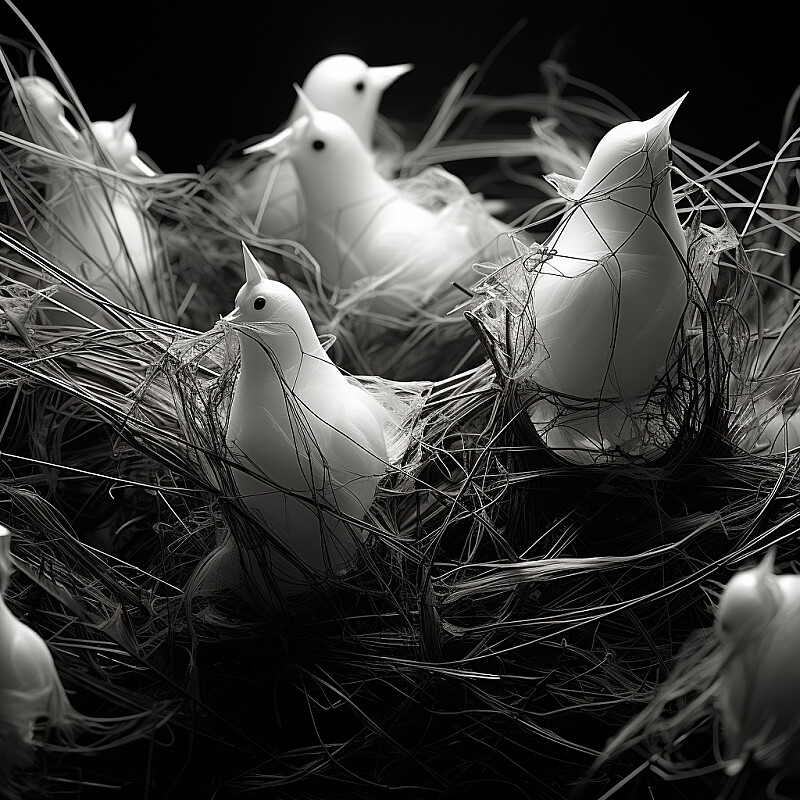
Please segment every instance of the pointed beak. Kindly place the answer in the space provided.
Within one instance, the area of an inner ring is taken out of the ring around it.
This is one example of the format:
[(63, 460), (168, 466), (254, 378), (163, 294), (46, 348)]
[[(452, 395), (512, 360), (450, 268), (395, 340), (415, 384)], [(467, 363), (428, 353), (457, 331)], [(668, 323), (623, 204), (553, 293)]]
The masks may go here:
[(64, 113), (61, 113), (57, 118), (63, 129), (72, 140), (77, 143), (81, 139), (80, 134), (76, 128), (71, 124)]
[(368, 70), (368, 78), (371, 84), (380, 92), (384, 91), (401, 76), (413, 69), (413, 64), (408, 63), (398, 65), (379, 67), (370, 67)]
[(671, 123), (680, 106), (687, 96), (688, 91), (676, 101), (661, 112), (645, 122), (648, 132), (648, 137), (654, 140), (668, 130)]
[(243, 154), (247, 155), (253, 153), (267, 151), (273, 152), (276, 156), (285, 157), (289, 152), (294, 138), (295, 132), (294, 125), (286, 128), (279, 133), (261, 142), (244, 149)]
[(239, 320), (241, 316), (241, 309), (236, 305), (233, 310), (227, 315), (221, 318), (225, 321), (230, 322), (235, 322)]
[(128, 163), (131, 167), (133, 172), (139, 173), (147, 177), (156, 177), (157, 173), (137, 155), (135, 155), (130, 158)]

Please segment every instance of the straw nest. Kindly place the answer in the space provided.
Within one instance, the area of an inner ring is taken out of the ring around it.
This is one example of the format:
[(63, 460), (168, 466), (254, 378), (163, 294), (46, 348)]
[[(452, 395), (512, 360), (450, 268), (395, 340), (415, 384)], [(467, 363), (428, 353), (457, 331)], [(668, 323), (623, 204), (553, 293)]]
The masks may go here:
[[(468, 70), (456, 81), (431, 129), (416, 147), (396, 152), (397, 174), (410, 181), (434, 164), (492, 156), (470, 189), (502, 204), (520, 256), (486, 263), (471, 285), (442, 295), (441, 303), (381, 323), (323, 284), (314, 261), (295, 243), (266, 240), (231, 212), (214, 173), (134, 179), (106, 170), (105, 178), (134, 187), (159, 230), (161, 319), (110, 302), (39, 252), (28, 231), (47, 217), (47, 187), (54, 174), (85, 168), (38, 143), (6, 99), (0, 164), (5, 193), (0, 250), (5, 278), (0, 288), (1, 522), (14, 529), (14, 573), (6, 595), (11, 609), (46, 638), (75, 708), (113, 722), (103, 735), (88, 733), (66, 746), (40, 727), (36, 764), (18, 773), (8, 794), (63, 795), (168, 796), (173, 789), (223, 797), (256, 789), (277, 797), (471, 796), (501, 790), (509, 796), (563, 797), (578, 784), (586, 797), (642, 795), (676, 773), (709, 795), (724, 786), (710, 732), (718, 648), (712, 630), (714, 592), (748, 559), (777, 544), (780, 561), (796, 557), (798, 462), (793, 454), (757, 452), (758, 433), (780, 409), (791, 409), (796, 380), (796, 289), (789, 259), (797, 237), (793, 172), (798, 137), (787, 129), (778, 155), (744, 153), (725, 163), (675, 143), (672, 183), (689, 248), (690, 301), (665, 381), (636, 423), (658, 447), (623, 452), (598, 450), (579, 464), (546, 449), (525, 411), (538, 390), (516, 367), (536, 345), (532, 335), (515, 351), (508, 327), (526, 293), (526, 260), (546, 238), (565, 202), (553, 185), (530, 176), (553, 171), (577, 175), (602, 132), (631, 115), (553, 63), (544, 64), (544, 94), (493, 99), (476, 93), (481, 71)], [(216, 544), (231, 535), (244, 549), (266, 536), (237, 497), (223, 431), (239, 357), (233, 325), (221, 321), (242, 281), (241, 240), (304, 299), (320, 334), (335, 334), (334, 359), (357, 379), (388, 409), (395, 425), (391, 464), (362, 528), (365, 535), (352, 570), (311, 585), (301, 598), (197, 592), (196, 574)], [(494, 117), (507, 108), (540, 118), (531, 129), (507, 138), (495, 134)], [(90, 312), (80, 328), (50, 324), (47, 315), (73, 296)], [(65, 79), (60, 88), (81, 125), (89, 121)]]

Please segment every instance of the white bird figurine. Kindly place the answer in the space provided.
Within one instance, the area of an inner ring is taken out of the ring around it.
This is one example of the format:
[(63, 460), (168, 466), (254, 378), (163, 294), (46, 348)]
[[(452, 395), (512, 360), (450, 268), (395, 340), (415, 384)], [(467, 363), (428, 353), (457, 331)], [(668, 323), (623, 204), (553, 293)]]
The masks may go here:
[(771, 549), (757, 567), (741, 571), (731, 578), (722, 593), (716, 613), (716, 628), (724, 648), (717, 698), (725, 740), (726, 772), (736, 774), (749, 757), (765, 768), (797, 765), (800, 754), (800, 695), (797, 678), (797, 666), (800, 661), (800, 574), (773, 575), (775, 549)]
[(544, 247), (557, 252), (544, 262), (534, 282), (533, 301), (537, 332), (547, 355), (535, 374), (537, 382), (557, 393), (587, 399), (606, 397), (636, 398), (646, 393), (664, 370), (669, 351), (687, 305), (686, 244), (675, 207), (669, 179), (669, 126), (683, 98), (646, 122), (629, 121), (610, 130), (598, 144), (571, 198), (574, 204)]
[[(34, 233), (45, 254), (58, 265), (63, 267), (116, 303), (156, 316), (163, 316), (164, 312), (160, 305), (158, 286), (162, 255), (155, 223), (149, 216), (134, 186), (94, 168), (109, 165), (123, 175), (152, 177), (156, 173), (139, 158), (136, 142), (130, 131), (133, 107), (117, 121), (99, 121), (91, 123), (91, 131), (82, 135), (80, 159), (93, 166), (85, 170), (77, 167), (68, 174), (61, 173), (48, 196), (50, 219)], [(96, 307), (78, 298), (68, 298), (59, 294), (57, 298), (81, 313), (96, 317), (98, 313)], [(84, 324), (75, 316), (73, 324)]]
[[(278, 547), (266, 543), (239, 551), (231, 538), (223, 544), (203, 569), (214, 585), (242, 586), (248, 578), (269, 595), (273, 580), (286, 597), (304, 591), (313, 582), (342, 571), (350, 562), (358, 546), (357, 523), (365, 517), (388, 462), (384, 429), (385, 411), (365, 390), (349, 382), (330, 359), (319, 340), (304, 305), (291, 288), (268, 278), (260, 264), (244, 245), (246, 281), (236, 296), (235, 309), (224, 319), (236, 323), (241, 355), (241, 366), (232, 401), (227, 430), (227, 442), (241, 468), (234, 471), (236, 486), (245, 504), (274, 536)], [(337, 511), (351, 519), (351, 525), (343, 522)], [(271, 576), (264, 574), (268, 562)]]
[(556, 419), (559, 412), (549, 399), (533, 405), (529, 415), (548, 445), (571, 457), (571, 447), (583, 444), (589, 449), (620, 446), (627, 436), (635, 436), (629, 416), (668, 368), (668, 358), (688, 302), (687, 247), (675, 207), (669, 176), (669, 125), (685, 96), (646, 122), (628, 121), (610, 130), (598, 144), (571, 196), (572, 205), (544, 246), (523, 265), (534, 276), (516, 340), (527, 343), (520, 349), (524, 354), (535, 334), (536, 349), (527, 375), (541, 388), (560, 396), (564, 403), (592, 401), (595, 408)]
[(3, 113), (6, 131), (19, 138), (29, 139), (42, 146), (60, 152), (75, 152), (75, 146), (81, 141), (80, 134), (67, 118), (65, 112), (65, 100), (51, 82), (38, 76), (24, 76), (11, 82)]
[[(315, 65), (302, 84), (303, 90), (318, 108), (341, 116), (352, 126), (367, 149), (372, 150), (374, 129), (380, 100), (385, 90), (398, 78), (413, 68), (411, 64), (371, 67), (356, 56), (340, 54), (325, 58)], [(235, 184), (236, 203), (264, 235), (280, 238), (300, 239), (303, 233), (304, 205), (296, 174), (290, 162), (269, 160), (258, 165)], [(287, 122), (291, 124), (306, 112), (297, 101)], [(258, 148), (248, 148), (244, 154), (256, 152)]]
[(5, 601), (5, 595), (12, 569), (10, 550), (11, 532), (0, 525), (0, 778), (5, 778), (2, 785), (7, 787), (10, 773), (15, 767), (29, 766), (35, 754), (34, 727), (38, 720), (44, 719), (68, 737), (81, 718), (72, 708), (59, 677), (50, 650), (39, 634), (18, 619), (11, 611)]
[(447, 206), (432, 211), (401, 192), (395, 183), (382, 177), (374, 167), (372, 156), (351, 126), (337, 115), (317, 109), (300, 88), (296, 87), (305, 114), (280, 133), (252, 149), (269, 149), (292, 161), (300, 180), (306, 204), (306, 246), (321, 268), (323, 276), (332, 287), (346, 288), (363, 279), (377, 279), (368, 288), (377, 296), (369, 308), (401, 316), (421, 306), (458, 276), (471, 273), (472, 265), (506, 228), (485, 214), (491, 222), (488, 237), (485, 224), (470, 225)]

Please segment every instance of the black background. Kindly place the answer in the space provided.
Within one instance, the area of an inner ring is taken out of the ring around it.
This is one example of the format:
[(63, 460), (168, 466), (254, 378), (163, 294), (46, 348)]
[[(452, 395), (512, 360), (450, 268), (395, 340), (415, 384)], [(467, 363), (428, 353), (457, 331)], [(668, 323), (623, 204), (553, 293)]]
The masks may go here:
[[(543, 91), (538, 65), (553, 54), (573, 73), (612, 92), (642, 118), (653, 115), (688, 90), (690, 94), (672, 126), (673, 138), (725, 159), (758, 139), (773, 150), (778, 143), (784, 109), (800, 79), (799, 12), (787, 10), (795, 4), (763, 4), (743, 10), (717, 4), (682, 7), (665, 3), (621, 6), (595, 4), (587, 10), (575, 3), (454, 5), (239, 2), (208, 4), (187, 2), (85, 3), (46, 4), (29, 0), (20, 7), (64, 69), (92, 119), (120, 117), (133, 101), (138, 105), (133, 130), (142, 149), (165, 171), (184, 171), (211, 164), (220, 145), (271, 132), (283, 121), (293, 102), (292, 82), (299, 82), (319, 59), (335, 52), (352, 52), (374, 66), (411, 61), (417, 66), (387, 91), (381, 109), (388, 117), (414, 123), (427, 120), (446, 87), (470, 62), (481, 62), (518, 21), (528, 19), (491, 67), (481, 89), (488, 95)], [(0, 33), (17, 38), (31, 39), (9, 6), (0, 7)]]
[[(375, 66), (410, 61), (417, 67), (388, 90), (381, 108), (388, 117), (408, 121), (425, 121), (454, 77), (471, 62), (481, 62), (521, 18), (529, 20), (494, 61), (482, 88), (487, 95), (542, 91), (538, 65), (552, 55), (567, 65), (573, 74), (605, 88), (645, 119), (690, 91), (671, 128), (674, 138), (726, 160), (758, 139), (771, 149), (777, 147), (785, 106), (800, 81), (800, 29), (797, 12), (771, 12), (776, 5), (763, 3), (744, 12), (716, 4), (714, 10), (698, 5), (690, 10), (661, 2), (615, 8), (599, 2), (587, 13), (577, 3), (555, 0), (539, 5), (489, 3), (422, 7), (376, 0), (374, 5), (329, 2), (326, 6), (270, 0), (208, 4), (166, 0), (156, 3), (88, 3), (29, 0), (21, 8), (59, 61), (93, 120), (121, 116), (132, 102), (138, 104), (133, 129), (141, 148), (165, 171), (188, 171), (213, 162), (215, 151), (227, 142), (271, 132), (284, 120), (294, 100), (292, 82), (300, 82), (318, 59), (336, 52), (352, 52)], [(10, 9), (0, 0), (0, 35), (32, 39)]]

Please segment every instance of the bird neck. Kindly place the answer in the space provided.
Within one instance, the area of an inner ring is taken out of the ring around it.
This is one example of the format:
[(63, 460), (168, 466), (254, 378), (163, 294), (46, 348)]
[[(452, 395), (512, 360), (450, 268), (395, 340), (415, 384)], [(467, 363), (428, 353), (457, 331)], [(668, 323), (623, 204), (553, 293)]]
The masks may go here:
[(676, 246), (685, 259), (687, 252), (686, 240), (678, 216), (668, 174), (664, 180), (657, 188), (653, 204), (653, 212), (656, 218), (663, 227), (670, 239)]
[[(686, 256), (686, 244), (675, 206), (668, 173), (657, 185), (650, 185), (644, 181), (637, 181), (604, 194), (600, 188), (582, 194), (579, 186), (573, 197), (580, 202), (588, 194), (588, 198), (581, 203), (581, 209), (572, 215), (568, 224), (572, 226), (588, 225), (591, 230), (590, 238), (594, 238), (600, 231), (608, 240), (608, 245), (615, 250), (631, 237), (632, 232), (636, 231), (641, 235), (653, 236), (647, 230), (653, 231), (656, 225), (663, 230), (665, 239), (669, 239), (681, 255)], [(642, 227), (644, 218), (648, 218), (648, 224)]]
[(372, 147), (373, 127), (371, 119), (374, 115), (374, 114), (357, 119), (351, 120), (351, 125), (358, 135), (364, 145), (364, 147), (371, 151)]
[(328, 365), (335, 368), (316, 335), (311, 336), (300, 334), (293, 336), (290, 331), (273, 334), (265, 333), (260, 336), (256, 333), (243, 331), (238, 334), (240, 343), (241, 361), (240, 380), (250, 380), (252, 376), (263, 383), (285, 384), (291, 388), (313, 382), (316, 371)]
[(371, 154), (364, 149), (349, 165), (337, 165), (337, 169), (332, 169), (323, 173), (304, 164), (295, 165), (303, 190), (304, 198), (311, 217), (321, 216), (334, 211), (349, 209), (365, 203), (376, 207), (395, 198), (398, 191), (376, 171)]

